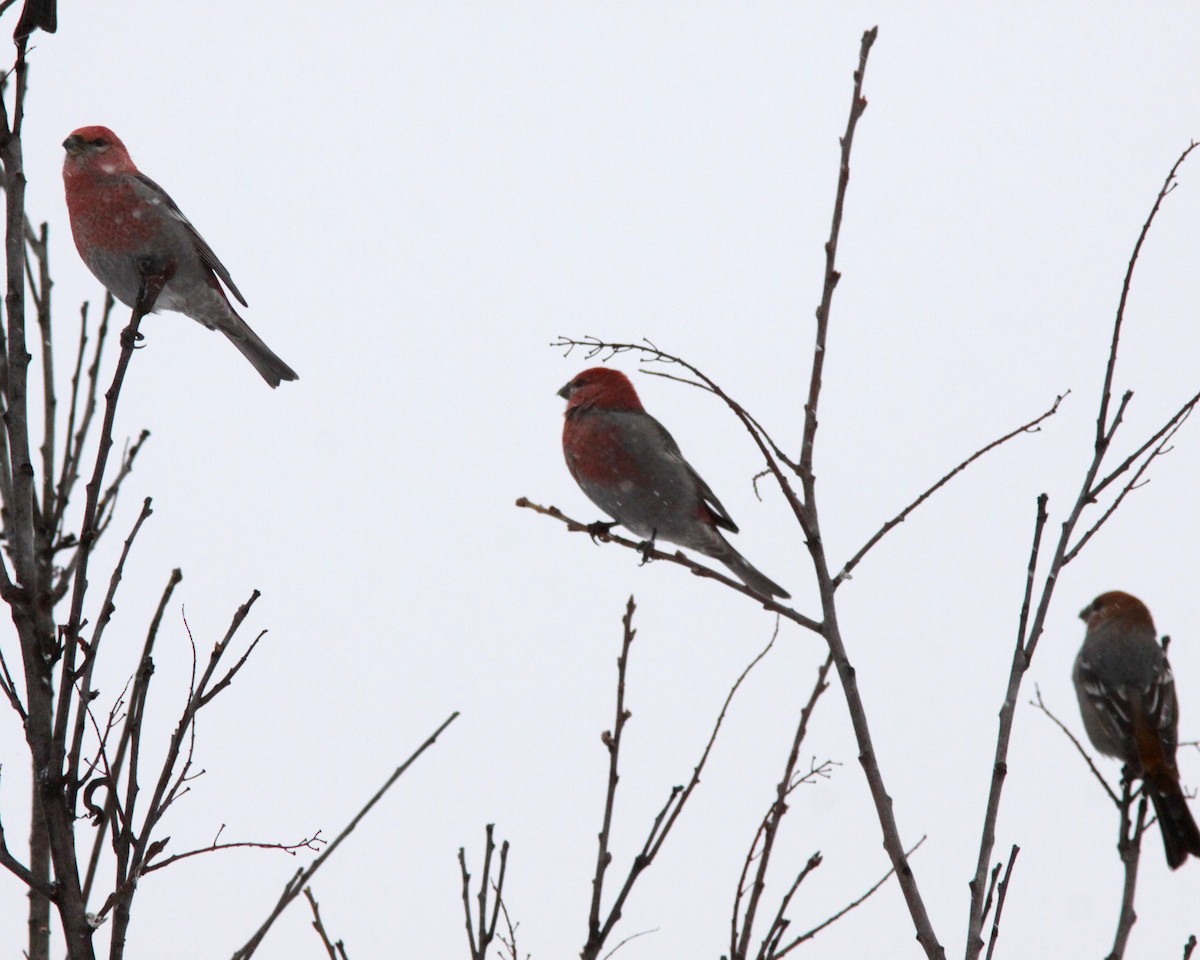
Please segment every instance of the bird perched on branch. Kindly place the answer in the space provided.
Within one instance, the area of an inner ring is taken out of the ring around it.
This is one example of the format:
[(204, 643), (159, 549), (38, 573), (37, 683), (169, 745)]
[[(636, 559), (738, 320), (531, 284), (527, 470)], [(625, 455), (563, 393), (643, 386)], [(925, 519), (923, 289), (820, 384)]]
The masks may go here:
[(1171, 670), (1147, 606), (1131, 595), (1117, 591), (1101, 594), (1079, 614), (1088, 626), (1084, 642), (1075, 662), (1073, 676), (1085, 729), (1098, 751), (1125, 761), (1127, 777), (1140, 778), (1153, 804), (1161, 830), (1168, 864), (1173, 870), (1181, 866), (1189, 854), (1200, 857), (1200, 831), (1188, 808), (1175, 760), (1178, 737), (1178, 704)]
[(90, 270), (117, 299), (133, 308), (143, 280), (148, 273), (169, 275), (155, 306), (185, 314), (208, 328), (219, 330), (238, 348), (270, 386), (297, 379), (296, 373), (279, 358), (234, 310), (221, 284), (245, 307), (246, 303), (225, 267), (164, 190), (138, 170), (121, 140), (104, 126), (87, 126), (74, 131), (63, 143), (66, 153), (63, 170), (68, 212), (77, 249)]
[(567, 402), (562, 445), (569, 470), (586, 495), (618, 523), (650, 542), (657, 538), (687, 547), (723, 563), (750, 588), (765, 595), (789, 598), (789, 594), (746, 561), (723, 537), (719, 529), (735, 532), (739, 530), (712, 491), (681, 454), (677, 444), (664, 427), (644, 409), (630, 380), (622, 372), (599, 366), (581, 372), (558, 392)]

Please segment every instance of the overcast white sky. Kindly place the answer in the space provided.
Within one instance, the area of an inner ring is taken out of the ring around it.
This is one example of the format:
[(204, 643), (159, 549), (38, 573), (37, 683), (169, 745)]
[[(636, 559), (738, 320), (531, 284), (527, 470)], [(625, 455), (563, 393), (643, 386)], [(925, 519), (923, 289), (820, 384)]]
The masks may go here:
[[(952, 956), (962, 951), (967, 899), (1038, 493), (1049, 492), (1055, 532), (1086, 467), (1112, 315), (1129, 252), (1167, 169), (1200, 128), (1195, 5), (1011, 4), (1004, 13), (957, 4), (760, 4), (162, 3), (63, 3), (58, 36), (39, 36), (32, 56), (25, 147), (31, 215), (50, 221), (60, 345), (71, 345), (78, 302), (100, 292), (70, 243), (60, 176), (63, 137), (81, 124), (109, 124), (212, 244), (252, 306), (245, 317), (301, 378), (272, 392), (225, 340), (174, 314), (152, 319), (126, 385), (118, 433), (153, 432), (126, 492), (110, 551), (148, 494), (156, 504), (125, 575), (101, 694), (114, 697), (134, 666), (147, 621), (173, 565), (186, 575), (159, 641), (153, 702), (164, 740), (183, 697), (189, 661), (179, 607), (206, 648), (255, 586), (264, 592), (246, 628), (271, 630), (246, 672), (202, 717), (198, 761), (207, 770), (165, 828), (176, 851), (224, 837), (293, 841), (320, 828), (329, 837), (452, 709), (463, 714), (315, 879), (326, 922), (353, 957), (466, 957), (455, 853), (465, 844), (476, 874), (486, 822), (512, 843), (506, 901), (535, 960), (576, 955), (584, 939), (623, 602), (639, 602), (614, 872), (620, 872), (672, 784), (686, 781), (730, 683), (770, 637), (775, 621), (741, 595), (577, 535), (511, 505), (521, 495), (597, 520), (561, 462), (559, 386), (589, 362), (547, 348), (557, 334), (649, 339), (706, 370), (790, 448), (796, 449), (837, 163), (861, 32), (877, 23), (841, 247), (817, 456), (824, 535), (835, 563), (962, 456), (1073, 392), (1053, 422), (988, 458), (889, 536), (840, 592), (840, 615), (905, 839), (930, 836), (913, 863), (938, 934)], [(780, 772), (795, 719), (825, 650), (815, 637), (790, 627), (736, 702), (691, 808), (628, 904), (617, 938), (656, 927), (621, 950), (622, 959), (719, 956), (740, 863)], [(1115, 813), (1060, 733), (1021, 706), (996, 850), (1021, 845), (999, 956), (1102, 956), (1110, 947), (1120, 886)], [(1079, 732), (1069, 670), (1084, 631), (1075, 613), (1099, 591), (1120, 587), (1146, 600), (1172, 646), (1186, 739), (1200, 739), (1200, 604), (1196, 504), (1200, 436), (1191, 424), (1142, 488), (1064, 576), (1028, 682)], [(1118, 448), (1125, 452), (1200, 386), (1199, 157), (1165, 206), (1136, 279), (1115, 387), (1136, 392)], [(819, 923), (888, 869), (838, 689), (821, 702), (804, 754), (841, 763), (830, 781), (799, 792), (775, 857), (775, 894), (817, 848), (826, 858), (792, 909), (797, 930)], [(628, 355), (617, 360), (740, 525), (736, 547), (816, 615), (806, 551), (777, 492), (754, 498), (755, 449), (730, 415), (702, 392), (641, 375)], [(191, 860), (145, 879), (135, 907), (130, 956), (227, 957), (256, 928), (299, 861), (278, 853), (234, 853)], [(1176, 956), (1199, 924), (1200, 863), (1169, 873), (1156, 835), (1147, 839), (1131, 957)], [(919, 957), (900, 894), (892, 884), (807, 949), (813, 957)], [(22, 733), (11, 712), (0, 719), (1, 802), (10, 837), (25, 834)], [(265, 960), (323, 955), (298, 903), (258, 953)], [(19, 883), (0, 875), (0, 954), (18, 955), (26, 913)], [(1200, 785), (1200, 753), (1180, 753), (1185, 782)]]

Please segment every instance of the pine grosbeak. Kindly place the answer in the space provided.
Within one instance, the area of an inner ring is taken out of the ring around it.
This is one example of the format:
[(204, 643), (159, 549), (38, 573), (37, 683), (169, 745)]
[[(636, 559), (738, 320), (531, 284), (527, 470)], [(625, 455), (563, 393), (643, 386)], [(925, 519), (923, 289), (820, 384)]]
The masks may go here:
[(148, 273), (170, 274), (154, 306), (177, 311), (228, 337), (271, 387), (298, 378), (294, 371), (269, 349), (233, 308), (221, 287), (221, 282), (244, 307), (246, 303), (223, 264), (163, 189), (137, 169), (121, 140), (104, 126), (87, 126), (74, 131), (63, 143), (66, 150), (63, 172), (69, 216), (77, 249), (90, 270), (117, 299), (134, 307), (143, 277)]
[(1116, 591), (1101, 594), (1079, 614), (1087, 625), (1086, 637), (1074, 664), (1073, 676), (1085, 729), (1098, 751), (1126, 762), (1128, 775), (1142, 779), (1160, 824), (1168, 866), (1176, 870), (1189, 854), (1200, 857), (1200, 831), (1190, 812), (1181, 787), (1175, 757), (1178, 739), (1178, 706), (1172, 673), (1147, 606), (1131, 595)]
[(724, 538), (717, 528), (733, 532), (739, 530), (706, 483), (686, 461), (672, 437), (658, 421), (646, 413), (630, 380), (619, 371), (598, 366), (581, 372), (558, 392), (567, 402), (562, 444), (568, 469), (583, 491), (598, 507), (637, 536), (651, 541), (658, 538), (690, 548), (723, 563), (750, 588), (765, 595), (789, 598), (789, 594), (746, 561)]

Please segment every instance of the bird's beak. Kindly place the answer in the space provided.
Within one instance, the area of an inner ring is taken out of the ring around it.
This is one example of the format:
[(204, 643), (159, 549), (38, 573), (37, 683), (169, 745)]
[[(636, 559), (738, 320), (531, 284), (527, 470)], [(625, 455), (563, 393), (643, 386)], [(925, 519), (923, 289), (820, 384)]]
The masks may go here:
[(569, 399), (571, 388), (571, 383), (569, 382), (557, 391), (557, 395), (564, 399)]
[(62, 144), (68, 154), (73, 155), (78, 154), (83, 149), (83, 141), (81, 137), (73, 134), (65, 139)]

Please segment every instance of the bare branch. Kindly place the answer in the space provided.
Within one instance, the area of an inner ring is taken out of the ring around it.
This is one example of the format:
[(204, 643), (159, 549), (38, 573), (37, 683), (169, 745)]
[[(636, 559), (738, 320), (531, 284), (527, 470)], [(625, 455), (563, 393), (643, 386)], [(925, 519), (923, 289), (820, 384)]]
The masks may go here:
[[(595, 960), (622, 913), (623, 907), (641, 873), (651, 865), (700, 780), (701, 775), (718, 735), (732, 700), (746, 678), (772, 648), (778, 635), (778, 623), (770, 641), (740, 674), (727, 695), (704, 750), (687, 785), (673, 787), (654, 820), (641, 850), (633, 859), (628, 873), (605, 919), (601, 923), (595, 911), (589, 918), (589, 936), (581, 955), (584, 960)], [(631, 596), (623, 623), (625, 627), (621, 658), (618, 662), (618, 717), (622, 716), (625, 661), (631, 637), (629, 633), (634, 600)], [(606, 840), (602, 840), (593, 890), (593, 912), (599, 900), (598, 886), (611, 857)], [(614, 753), (620, 744), (614, 744), (614, 737), (606, 734), (602, 740), (610, 751), (609, 794), (615, 792), (616, 772)], [(609, 800), (606, 804), (605, 825), (610, 820)]]
[(0, 866), (9, 871), (32, 890), (36, 891), (48, 900), (55, 900), (56, 892), (54, 885), (46, 882), (13, 856), (7, 845), (5, 833), (2, 820), (0, 820)]
[(347, 960), (347, 955), (342, 941), (338, 940), (336, 944), (331, 941), (326, 931), (321, 918), (318, 904), (310, 887), (306, 886), (303, 891), (313, 913), (313, 926), (326, 950), (330, 960)]
[(71, 745), (68, 754), (68, 780), (76, 792), (79, 786), (79, 769), (86, 718), (86, 707), (92, 697), (91, 680), (101, 639), (115, 609), (115, 595), (123, 577), (124, 567), (133, 543), (144, 522), (152, 514), (151, 499), (147, 497), (129, 535), (126, 539), (120, 556), (110, 578), (109, 588), (103, 603), (97, 625), (93, 631), (91, 642), (87, 646), (84, 663), (76, 678), (64, 674), (63, 684), (77, 683), (77, 704), (75, 712), (75, 722)]
[[(495, 824), (487, 824), (486, 829), (486, 839), (484, 865), (477, 898), (478, 908), (478, 939), (472, 920), (470, 900), (470, 876), (466, 865), (465, 850), (460, 847), (458, 853), (462, 882), (462, 898), (464, 907), (465, 921), (471, 952), (471, 960), (486, 960), (487, 951), (495, 937), (496, 927), (503, 901), (503, 890), (509, 846), (507, 839), (501, 846), (498, 876), (495, 882), (491, 882), (491, 863), (495, 848), (493, 836)], [(494, 893), (490, 921), (488, 915), (488, 896), (489, 884)]]
[(1098, 458), (1103, 455), (1119, 418), (1115, 418), (1110, 428), (1107, 419), (1120, 337), (1127, 303), (1135, 268), (1143, 245), (1165, 198), (1173, 189), (1179, 169), (1198, 144), (1192, 142), (1180, 155), (1171, 168), (1159, 191), (1148, 216), (1140, 232), (1129, 261), (1123, 282), (1114, 324), (1097, 419), (1095, 444)]
[(1141, 849), (1140, 845), (1147, 823), (1147, 798), (1142, 791), (1138, 804), (1136, 823), (1130, 816), (1135, 795), (1132, 791), (1132, 779), (1126, 775), (1123, 782), (1123, 790), (1120, 808), (1120, 826), (1118, 842), (1118, 852), (1124, 868), (1124, 876), (1117, 928), (1112, 949), (1106, 960), (1123, 960), (1130, 934), (1137, 919), (1134, 904)]
[[(894, 868), (890, 870), (859, 897), (852, 901), (839, 911), (815, 927), (801, 935), (784, 947), (771, 954), (769, 960), (778, 960), (805, 941), (812, 939), (818, 934), (839, 920), (864, 902), (886, 883), (894, 873)], [(906, 851), (906, 858), (911, 856), (925, 841), (926, 837), (922, 836), (915, 844)]]
[(162, 860), (152, 862), (149, 856), (142, 870), (143, 875), (168, 866), (178, 861), (202, 854), (235, 849), (244, 849), (277, 850), (295, 857), (300, 850), (318, 852), (326, 842), (320, 835), (319, 829), (312, 838), (305, 838), (293, 843), (285, 843), (258, 841), (236, 841), (214, 842), (206, 846), (173, 855)]
[(612, 730), (604, 733), (601, 739), (609, 754), (609, 769), (601, 829), (599, 833), (597, 859), (592, 881), (593, 888), (588, 921), (588, 943), (592, 944), (600, 937), (601, 927), (600, 915), (605, 873), (612, 860), (609, 844), (610, 832), (619, 777), (619, 755), (624, 728), (631, 715), (625, 706), (625, 684), (629, 652), (636, 633), (632, 626), (632, 617), (636, 608), (634, 598), (630, 595), (622, 621), (623, 635), (621, 652), (617, 662), (618, 673), (615, 718)]
[(1034, 419), (985, 445), (955, 467), (920, 495), (893, 518), (885, 523), (845, 565), (834, 579), (835, 586), (850, 578), (850, 574), (867, 553), (896, 526), (905, 521), (910, 514), (953, 478), (987, 453), (1019, 435), (1039, 431), (1041, 423), (1056, 413), (1061, 403), (1070, 392), (1069, 390), (1056, 397), (1051, 407)]
[[(1019, 848), (1015, 843), (1011, 849), (1009, 861), (1003, 879), (999, 882), (994, 919), (987, 949), (986, 960), (992, 960), (995, 947), (998, 940), (1001, 917), (1012, 873), (1019, 852)], [(985, 916), (987, 911), (985, 907)]]
[(243, 947), (233, 954), (233, 960), (246, 960), (253, 955), (273, 924), (297, 896), (324, 862), (329, 858), (342, 842), (407, 769), (416, 761), (418, 757), (434, 744), (442, 732), (460, 715), (456, 710), (437, 728), (415, 752), (395, 770), (383, 785), (359, 811), (350, 822), (308, 868), (298, 871), (285, 886), (275, 906), (264, 922)]
[[(818, 670), (816, 680), (808, 698), (801, 711), (782, 775), (776, 787), (776, 797), (762, 820), (744, 863), (735, 898), (731, 934), (731, 960), (743, 960), (748, 954), (757, 909), (765, 889), (767, 871), (780, 825), (788, 810), (787, 798), (795, 787), (795, 770), (811, 716), (818, 700), (828, 687), (827, 676), (833, 665), (833, 656), (831, 652)], [(767, 957), (786, 929), (785, 914), (791, 900), (803, 879), (821, 864), (821, 855), (815, 852), (783, 898), (760, 948), (759, 958)], [(747, 875), (751, 865), (757, 859), (756, 874), (739, 923), (739, 911)]]
[(1080, 742), (1074, 735), (1049, 709), (1044, 702), (1039, 688), (1035, 685), (1036, 698), (1029, 703), (1041, 711), (1058, 727), (1074, 746), (1089, 768), (1096, 779), (1116, 806), (1120, 808), (1122, 802), (1110, 786)]
[(1131, 464), (1153, 444), (1158, 444), (1136, 468), (1114, 500), (1101, 516), (1064, 555), (1064, 565), (1074, 559), (1092, 537), (1108, 520), (1121, 504), (1128, 494), (1142, 485), (1142, 478), (1154, 460), (1170, 451), (1169, 443), (1200, 401), (1200, 392), (1183, 405), (1171, 419), (1103, 480), (1093, 487), (1091, 493), (1092, 500), (1110, 483), (1127, 470)]
[(532, 510), (537, 513), (558, 520), (566, 525), (569, 532), (580, 532), (592, 535), (596, 541), (614, 543), (637, 552), (644, 558), (667, 561), (685, 567), (697, 576), (716, 580), (733, 589), (746, 595), (765, 608), (787, 618), (809, 630), (820, 633), (820, 624), (769, 597), (756, 593), (741, 582), (692, 560), (681, 552), (667, 553), (609, 532), (593, 532), (593, 528), (567, 516), (554, 506), (546, 507), (535, 503), (524, 497), (515, 500), (515, 506)]
[[(127, 713), (119, 740), (115, 758), (106, 770), (107, 787), (106, 800), (97, 823), (83, 889), (85, 902), (90, 896), (101, 852), (104, 847), (106, 832), (117, 809), (116, 797), (117, 783), (120, 777), (126, 754), (135, 731), (134, 722), (140, 722), (140, 704), (144, 698), (136, 692), (133, 701), (139, 705), (134, 718), (134, 709)], [(183, 576), (180, 569), (174, 568), (164, 589), (154, 616), (148, 629), (135, 679), (135, 690), (143, 683), (148, 681), (148, 677), (143, 680), (143, 674), (153, 669), (151, 656), (164, 613), (175, 588), (181, 581)]]
[[(825, 245), (825, 269), (821, 301), (816, 310), (817, 322), (808, 396), (805, 406), (805, 416), (799, 466), (801, 475), (812, 476), (814, 443), (818, 422), (818, 408), (826, 350), (826, 340), (834, 291), (841, 277), (836, 267), (836, 256), (850, 175), (850, 159), (854, 134), (859, 120), (867, 107), (867, 101), (862, 94), (863, 82), (869, 54), (878, 33), (876, 27), (864, 33), (859, 54), (859, 65), (854, 74), (854, 83), (848, 120), (845, 132), (840, 140), (841, 151), (836, 192), (829, 238)], [(816, 509), (806, 485), (806, 501), (810, 510)]]

